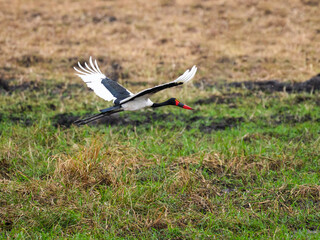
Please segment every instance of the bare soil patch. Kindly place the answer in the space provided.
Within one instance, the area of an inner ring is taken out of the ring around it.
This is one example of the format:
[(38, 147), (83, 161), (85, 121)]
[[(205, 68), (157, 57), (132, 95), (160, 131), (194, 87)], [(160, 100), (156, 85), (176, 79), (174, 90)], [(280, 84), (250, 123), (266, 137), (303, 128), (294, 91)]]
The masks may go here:
[[(157, 121), (161, 122), (162, 121), (170, 122), (175, 121), (180, 121), (185, 122), (186, 129), (190, 130), (194, 128), (199, 128), (200, 132), (209, 133), (213, 131), (224, 130), (227, 128), (231, 128), (236, 126), (245, 120), (242, 118), (218, 118), (198, 116), (189, 117), (184, 115), (179, 115), (168, 113), (146, 112), (148, 113), (141, 113), (139, 119), (135, 119), (136, 116), (124, 115), (115, 114), (96, 121), (88, 124), (94, 126), (94, 125), (127, 126), (139, 126), (144, 125), (148, 128)], [(73, 122), (82, 117), (78, 116), (71, 113), (64, 113), (56, 115), (52, 118), (53, 126), (57, 127), (60, 126), (68, 128), (73, 124)], [(160, 122), (160, 127), (169, 127), (167, 126), (162, 126)], [(197, 121), (200, 124), (196, 124)]]
[(234, 82), (226, 85), (229, 87), (241, 88), (243, 87), (249, 90), (255, 90), (272, 93), (273, 92), (280, 92), (285, 91), (289, 93), (300, 92), (311, 92), (320, 90), (320, 72), (319, 74), (315, 76), (304, 82), (293, 83), (283, 82), (276, 80), (258, 81), (254, 81)]
[(75, 121), (80, 118), (77, 116), (71, 113), (61, 113), (63, 114), (58, 114), (54, 116), (52, 120), (53, 122), (53, 126), (56, 127), (60, 127), (58, 126), (69, 128), (73, 123)]
[(212, 120), (209, 124), (202, 124), (199, 129), (200, 129), (201, 132), (207, 133), (211, 133), (212, 131), (225, 130), (225, 129), (235, 127), (245, 120), (241, 117), (239, 118), (235, 118), (231, 117), (231, 118), (213, 119)]

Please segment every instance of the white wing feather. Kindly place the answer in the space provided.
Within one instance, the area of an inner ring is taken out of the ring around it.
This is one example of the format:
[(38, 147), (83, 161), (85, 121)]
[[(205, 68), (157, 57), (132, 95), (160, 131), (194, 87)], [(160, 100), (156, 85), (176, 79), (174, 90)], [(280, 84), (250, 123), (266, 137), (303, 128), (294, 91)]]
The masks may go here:
[[(85, 69), (78, 61), (78, 65), (81, 70), (80, 70), (75, 67), (73, 68), (80, 74), (75, 74), (77, 75), (86, 83), (88, 87), (92, 89), (98, 96), (107, 101), (112, 101), (116, 99), (116, 97), (111, 94), (111, 93), (101, 82), (106, 76), (101, 72), (99, 68), (96, 59), (93, 63), (92, 58), (90, 55), (89, 64), (90, 62), (90, 68), (86, 62), (85, 65)], [(185, 83), (191, 80), (194, 76), (197, 70), (197, 66), (193, 66), (190, 70), (186, 70), (183, 75), (182, 75), (173, 81), (171, 82), (154, 87), (155, 88), (157, 88), (163, 86), (168, 85), (173, 82), (181, 83)], [(150, 88), (142, 91), (136, 94), (133, 94), (128, 91), (131, 95), (131, 96), (127, 98), (122, 100), (121, 103), (126, 102), (137, 95), (154, 88)]]
[(79, 68), (82, 70), (80, 70), (75, 67), (73, 68), (80, 74), (75, 74), (77, 75), (86, 83), (88, 87), (92, 89), (98, 96), (107, 101), (112, 101), (116, 99), (111, 93), (101, 82), (106, 76), (102, 74), (97, 64), (97, 62), (95, 59), (95, 66), (92, 61), (92, 57), (90, 55), (89, 63), (90, 61), (91, 68), (89, 67), (87, 63), (85, 63), (86, 68), (84, 68), (78, 61)]
[(197, 67), (194, 65), (191, 70), (187, 69), (189, 70), (186, 70), (184, 74), (179, 77), (175, 80), (172, 82), (180, 82), (185, 83), (191, 80), (195, 75), (197, 71)]

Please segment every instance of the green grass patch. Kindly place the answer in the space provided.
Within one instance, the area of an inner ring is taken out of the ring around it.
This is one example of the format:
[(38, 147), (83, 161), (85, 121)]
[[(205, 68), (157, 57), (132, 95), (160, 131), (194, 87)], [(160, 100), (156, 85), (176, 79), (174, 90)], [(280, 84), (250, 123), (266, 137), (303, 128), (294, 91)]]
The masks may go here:
[[(301, 238), (316, 239), (320, 236), (319, 223), (319, 157), (320, 107), (313, 102), (319, 98), (317, 94), (250, 93), (246, 90), (221, 90), (219, 100), (196, 105), (198, 111), (186, 112), (173, 108), (120, 114), (113, 122), (79, 127), (72, 125), (60, 125), (56, 117), (63, 113), (70, 113), (77, 118), (96, 111), (96, 107), (82, 105), (78, 100), (83, 97), (67, 98), (65, 102), (54, 100), (56, 96), (65, 96), (59, 91), (47, 95), (28, 91), (3, 94), (1, 100), (0, 144), (1, 158), (0, 225), (2, 238), (33, 239), (54, 239), (58, 238), (79, 239), (103, 238), (124, 239), (235, 239), (297, 239)], [(235, 100), (230, 101), (230, 96), (236, 96)]]

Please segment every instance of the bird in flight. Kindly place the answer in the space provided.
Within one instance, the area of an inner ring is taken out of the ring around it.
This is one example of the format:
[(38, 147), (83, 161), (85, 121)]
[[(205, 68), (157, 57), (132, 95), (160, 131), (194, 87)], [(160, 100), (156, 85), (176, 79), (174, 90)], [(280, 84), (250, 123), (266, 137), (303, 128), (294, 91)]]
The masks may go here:
[(183, 84), (191, 80), (194, 76), (197, 70), (197, 66), (193, 66), (190, 70), (185, 71), (185, 73), (173, 81), (150, 88), (146, 89), (135, 94), (132, 93), (118, 83), (105, 76), (100, 70), (96, 60), (93, 63), (92, 57), (89, 58), (90, 67), (86, 62), (84, 67), (78, 62), (80, 70), (75, 67), (73, 68), (77, 71), (77, 75), (86, 83), (88, 87), (92, 89), (98, 96), (107, 101), (113, 101), (114, 106), (100, 110), (100, 113), (87, 118), (75, 121), (75, 124), (79, 125), (83, 125), (114, 113), (125, 111), (134, 111), (149, 107), (154, 108), (171, 105), (190, 110), (194, 110), (192, 108), (182, 103), (175, 98), (171, 98), (164, 102), (160, 103), (154, 103), (148, 98), (152, 95), (162, 90)]

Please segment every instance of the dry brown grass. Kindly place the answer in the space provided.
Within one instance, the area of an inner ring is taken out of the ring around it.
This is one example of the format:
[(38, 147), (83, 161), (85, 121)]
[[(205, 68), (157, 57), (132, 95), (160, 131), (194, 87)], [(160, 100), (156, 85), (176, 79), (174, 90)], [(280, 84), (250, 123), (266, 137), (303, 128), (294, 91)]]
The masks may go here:
[[(216, 1), (94, 1), (89, 4), (85, 1), (74, 1), (16, 0), (8, 2), (1, 0), (0, 5), (0, 41), (1, 45), (0, 68), (2, 76), (12, 75), (26, 82), (31, 76), (48, 77), (52, 76), (70, 80), (75, 78), (71, 67), (79, 60), (86, 60), (90, 55), (106, 60), (115, 60), (123, 66), (123, 71), (130, 73), (130, 81), (140, 81), (157, 82), (172, 78), (180, 71), (196, 63), (200, 70), (198, 78), (203, 77), (212, 81), (223, 79), (231, 81), (279, 78), (283, 80), (302, 81), (319, 72), (320, 38), (320, 19), (317, 15), (319, 4), (315, 2), (294, 0), (295, 1), (228, 1), (224, 0)], [(104, 62), (100, 66), (105, 69)], [(14, 70), (8, 73), (8, 69)]]
[(98, 138), (92, 143), (88, 144), (88, 146), (76, 146), (76, 151), (70, 155), (63, 154), (63, 153), (53, 156), (52, 159), (56, 164), (54, 178), (58, 179), (68, 186), (76, 186), (80, 188), (94, 188), (100, 185), (112, 185), (113, 187), (117, 187), (125, 185), (135, 180), (135, 171), (140, 167), (144, 165), (148, 165), (150, 161), (145, 160), (137, 151), (129, 146), (115, 145), (108, 147), (103, 144), (102, 145), (103, 139)]

